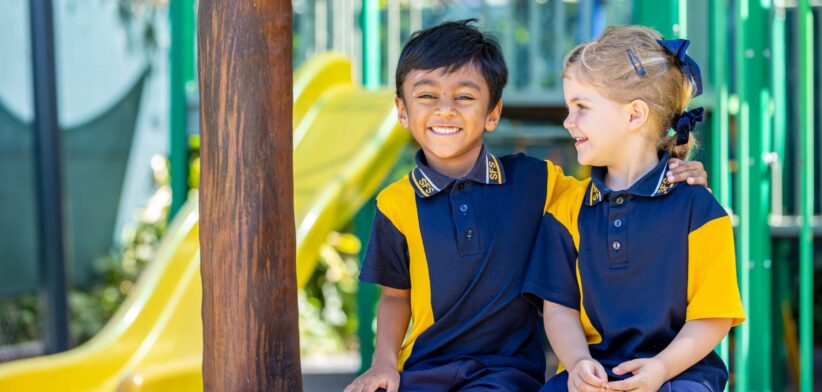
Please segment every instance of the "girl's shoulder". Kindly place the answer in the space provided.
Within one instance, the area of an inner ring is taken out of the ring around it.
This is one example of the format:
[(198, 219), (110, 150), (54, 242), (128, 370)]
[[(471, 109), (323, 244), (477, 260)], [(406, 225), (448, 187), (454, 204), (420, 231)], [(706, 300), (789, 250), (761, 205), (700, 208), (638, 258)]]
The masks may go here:
[[(725, 208), (719, 202), (709, 189), (701, 185), (691, 185), (683, 184), (682, 189), (678, 189), (677, 192), (673, 192), (671, 196), (675, 194), (681, 203), (687, 203), (687, 210), (689, 213), (689, 222), (692, 230), (699, 228), (706, 223), (719, 218), (725, 217), (729, 215)], [(686, 206), (678, 207), (679, 209)]]

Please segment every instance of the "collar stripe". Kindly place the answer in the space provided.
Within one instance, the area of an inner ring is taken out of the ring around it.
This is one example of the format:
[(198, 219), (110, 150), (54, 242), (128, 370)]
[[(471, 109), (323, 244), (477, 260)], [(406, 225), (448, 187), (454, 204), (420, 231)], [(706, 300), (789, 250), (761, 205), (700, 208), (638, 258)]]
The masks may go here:
[(486, 171), (485, 182), (487, 183), (491, 182), (489, 181), (490, 171), (488, 165), (489, 164), (488, 159), (488, 155), (490, 154), (485, 154), (485, 165)]
[(419, 191), (422, 195), (427, 196), (427, 194), (420, 184), (419, 183), (416, 177), (415, 172), (417, 170), (412, 170), (411, 173), (411, 175), (413, 182)]
[(441, 189), (438, 187), (436, 185), (426, 174), (421, 168), (418, 168), (420, 173), (423, 175), (428, 182), (434, 189), (438, 193)]
[(503, 182), (503, 173), (495, 155), (491, 154), (487, 154), (486, 157), (486, 162), (487, 160), (487, 155), (491, 155), (491, 156), (494, 161), (496, 169), (498, 174), (497, 178), (498, 184), (502, 184)]

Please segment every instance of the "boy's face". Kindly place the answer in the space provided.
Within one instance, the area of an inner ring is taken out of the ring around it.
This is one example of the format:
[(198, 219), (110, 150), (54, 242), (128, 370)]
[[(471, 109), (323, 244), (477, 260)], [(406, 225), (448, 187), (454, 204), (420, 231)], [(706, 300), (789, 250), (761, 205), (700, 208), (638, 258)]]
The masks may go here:
[(485, 79), (476, 67), (470, 64), (450, 73), (446, 73), (444, 67), (428, 71), (414, 70), (408, 73), (402, 85), (403, 98), (395, 98), (399, 120), (403, 127), (410, 129), (412, 135), (422, 148), (429, 165), (440, 172), (466, 167), (470, 170), (477, 158), (481, 149), (484, 131), (493, 131), (497, 126), (502, 105), (500, 101), (489, 111), (490, 93)]
[(567, 75), (563, 80), (563, 91), (568, 113), (563, 125), (576, 141), (575, 145), (579, 163), (583, 165), (602, 166), (607, 166), (622, 159), (620, 152), (625, 150), (624, 140), (628, 134), (628, 123), (630, 119), (630, 114), (625, 105), (610, 100), (599, 93), (596, 88)]

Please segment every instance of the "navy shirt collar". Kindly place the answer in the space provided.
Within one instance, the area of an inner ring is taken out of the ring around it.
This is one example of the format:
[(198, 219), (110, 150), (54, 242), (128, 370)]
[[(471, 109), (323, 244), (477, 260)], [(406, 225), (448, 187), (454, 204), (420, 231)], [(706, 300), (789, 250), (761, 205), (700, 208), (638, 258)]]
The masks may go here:
[[(650, 171), (628, 189), (623, 192), (637, 196), (652, 197), (662, 196), (671, 192), (675, 187), (677, 183), (670, 183), (666, 175), (669, 156), (667, 152), (663, 152), (657, 165)], [(605, 184), (606, 167), (592, 167), (591, 172), (591, 182), (586, 200), (586, 205), (593, 206), (600, 202), (609, 194), (613, 192)]]
[[(417, 167), (409, 173), (409, 180), (417, 195), (424, 198), (432, 196), (446, 188), (458, 179), (447, 176), (440, 173), (429, 167), (421, 148), (416, 154), (415, 159)], [(477, 160), (469, 173), (462, 179), (484, 184), (505, 184), (505, 175), (502, 166), (496, 156), (487, 151), (483, 144)]]

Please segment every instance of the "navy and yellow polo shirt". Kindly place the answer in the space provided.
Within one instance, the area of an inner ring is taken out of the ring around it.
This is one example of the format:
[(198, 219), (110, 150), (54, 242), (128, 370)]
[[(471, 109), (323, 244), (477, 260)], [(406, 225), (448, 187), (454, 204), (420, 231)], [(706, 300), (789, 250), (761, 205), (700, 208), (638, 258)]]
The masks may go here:
[[(669, 183), (665, 176), (669, 156), (663, 154), (657, 166), (626, 191), (612, 191), (605, 186), (606, 168), (592, 167), (592, 179), (554, 198), (546, 210), (532, 255), (523, 291), (528, 298), (533, 296), (578, 310), (592, 357), (602, 363), (611, 378), (618, 378), (610, 370), (624, 361), (654, 356), (668, 346), (687, 321), (706, 318), (731, 318), (735, 326), (745, 319), (737, 283), (732, 225), (727, 214), (705, 187)], [(719, 356), (712, 353), (677, 377), (699, 381), (713, 391), (721, 391), (729, 376)]]
[(399, 370), (423, 369), (445, 364), (460, 358), (471, 358), (491, 367), (517, 367), (542, 382), (544, 375), (544, 354), (541, 345), (541, 324), (537, 313), (520, 294), (530, 252), (549, 196), (579, 181), (563, 175), (561, 170), (552, 164), (520, 154), (498, 158), (483, 148), (477, 161), (467, 176), (457, 179), (440, 174), (429, 167), (421, 151), (416, 156), (417, 167), (405, 178), (390, 185), (378, 195), (375, 219), (360, 277), (364, 281), (399, 289), (410, 289), (412, 326), (399, 353)]

